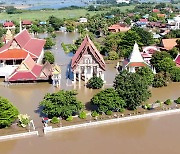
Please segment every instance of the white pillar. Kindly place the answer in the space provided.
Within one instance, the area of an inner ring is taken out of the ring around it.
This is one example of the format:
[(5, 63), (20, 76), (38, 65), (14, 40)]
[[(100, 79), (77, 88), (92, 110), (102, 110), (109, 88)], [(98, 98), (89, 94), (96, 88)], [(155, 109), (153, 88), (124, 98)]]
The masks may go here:
[(84, 70), (85, 80), (85, 84), (87, 81), (87, 69), (86, 65)]
[(74, 74), (74, 83), (76, 83), (76, 72), (75, 70), (73, 76)]
[(93, 76), (93, 66), (91, 66), (91, 79)]

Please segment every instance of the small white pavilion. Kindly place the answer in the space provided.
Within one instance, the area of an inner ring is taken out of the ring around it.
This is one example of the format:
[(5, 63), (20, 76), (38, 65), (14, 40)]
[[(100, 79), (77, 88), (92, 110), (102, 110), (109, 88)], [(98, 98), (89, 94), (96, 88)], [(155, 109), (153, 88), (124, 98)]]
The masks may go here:
[(133, 73), (137, 71), (139, 68), (144, 67), (146, 66), (151, 67), (148, 63), (145, 62), (140, 52), (138, 44), (135, 42), (132, 53), (131, 54), (129, 58), (125, 60), (124, 60), (122, 68), (122, 70), (128, 70), (129, 72), (133, 72)]

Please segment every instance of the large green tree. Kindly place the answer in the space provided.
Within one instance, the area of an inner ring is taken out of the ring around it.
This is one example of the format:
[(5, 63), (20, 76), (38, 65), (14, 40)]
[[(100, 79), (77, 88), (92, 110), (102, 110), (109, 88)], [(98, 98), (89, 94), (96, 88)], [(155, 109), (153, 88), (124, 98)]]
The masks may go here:
[(142, 28), (137, 27), (133, 27), (132, 30), (136, 32), (139, 36), (140, 38), (140, 42), (145, 46), (146, 46), (150, 45), (154, 43), (154, 41), (152, 33), (147, 31)]
[(51, 93), (46, 94), (43, 101), (39, 104), (43, 107), (42, 113), (46, 114), (49, 118), (55, 117), (59, 117), (60, 116), (64, 118), (66, 118), (75, 114), (78, 112), (80, 112), (83, 108), (84, 107), (82, 103), (76, 99), (77, 92), (75, 91), (69, 91), (60, 90), (60, 91), (55, 93), (49, 94)]
[(113, 85), (116, 90), (121, 98), (125, 101), (128, 109), (136, 109), (142, 102), (147, 100), (151, 95), (150, 91), (148, 89), (148, 85), (139, 74), (135, 73), (131, 73), (126, 71), (121, 71), (115, 78), (114, 85)]
[(14, 106), (13, 105), (10, 101), (0, 96), (0, 128), (2, 128), (10, 126), (12, 123), (13, 122), (16, 120), (19, 113), (16, 107)]
[(146, 83), (147, 82), (148, 85), (151, 85), (152, 84), (154, 79), (154, 75), (151, 69), (152, 68), (147, 67), (143, 67), (139, 69), (138, 69), (136, 73), (140, 75), (140, 77), (141, 75), (143, 79)]
[(47, 49), (51, 49), (55, 44), (52, 39), (53, 38), (48, 37), (47, 39), (46, 37), (46, 42), (44, 48)]
[(174, 82), (180, 82), (180, 68), (178, 67), (173, 67), (169, 72), (171, 76), (171, 80)]
[(159, 67), (158, 69), (159, 65), (159, 64), (161, 61), (162, 60), (166, 58), (171, 58), (171, 55), (168, 53), (164, 51), (162, 52), (157, 52), (153, 54), (151, 60), (150, 61), (153, 66), (154, 67), (155, 67), (157, 72), (160, 72)]
[(175, 62), (170, 58), (167, 57), (157, 63), (156, 67), (156, 71), (159, 72), (163, 71), (164, 72), (169, 72), (172, 68), (173, 67), (175, 66)]
[(125, 106), (125, 102), (113, 88), (110, 88), (106, 89), (102, 91), (97, 94), (91, 99), (91, 103), (94, 105), (96, 105), (98, 109), (98, 112), (103, 112), (105, 113), (110, 110), (111, 111), (121, 111)]
[(167, 72), (160, 72), (156, 74), (154, 78), (154, 80), (152, 86), (156, 88), (160, 87), (167, 86), (167, 85), (170, 80), (170, 74)]
[(48, 61), (49, 63), (53, 64), (55, 60), (53, 53), (50, 51), (46, 51), (44, 54), (44, 62)]

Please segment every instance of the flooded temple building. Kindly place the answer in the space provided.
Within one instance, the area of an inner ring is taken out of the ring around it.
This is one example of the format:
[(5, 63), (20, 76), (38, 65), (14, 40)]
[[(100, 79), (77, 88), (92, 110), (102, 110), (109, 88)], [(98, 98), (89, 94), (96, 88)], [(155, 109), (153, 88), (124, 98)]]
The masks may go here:
[(74, 83), (75, 83), (77, 79), (79, 82), (84, 79), (85, 83), (91, 78), (94, 76), (101, 77), (102, 80), (104, 80), (105, 64), (103, 57), (97, 49), (94, 44), (90, 39), (88, 36), (86, 36), (78, 49), (72, 59), (71, 64), (71, 69), (74, 75)]
[[(15, 70), (22, 62), (26, 58), (28, 54), (32, 57), (33, 60), (39, 64), (41, 64), (44, 54), (44, 50), (45, 40), (41, 39), (33, 38), (31, 36), (26, 29), (17, 34), (12, 40), (5, 41), (7, 42), (4, 46), (0, 48), (0, 76), (8, 76), (14, 72)], [(5, 37), (9, 39), (11, 34), (7, 34), (9, 37)], [(6, 32), (9, 33), (11, 32)]]

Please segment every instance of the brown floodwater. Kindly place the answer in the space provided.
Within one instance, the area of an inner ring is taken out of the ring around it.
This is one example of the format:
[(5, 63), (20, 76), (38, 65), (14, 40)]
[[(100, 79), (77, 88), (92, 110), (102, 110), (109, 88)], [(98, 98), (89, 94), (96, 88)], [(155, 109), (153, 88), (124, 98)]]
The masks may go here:
[[(170, 154), (179, 154), (179, 149), (178, 144), (180, 140), (180, 135), (178, 132), (180, 129), (180, 114), (169, 116), (159, 118), (155, 118), (124, 123), (91, 128), (75, 130), (61, 133), (56, 133), (42, 137), (35, 137), (2, 142), (0, 142), (0, 154), (43, 153), (51, 153), (49, 152), (66, 154), (77, 153), (87, 153), (85, 154), (94, 153), (126, 153), (149, 154), (147, 153)], [(88, 102), (99, 90), (95, 90), (87, 89), (83, 84), (79, 85), (78, 82), (74, 87), (69, 79), (67, 81), (67, 68), (73, 55), (64, 53), (61, 47), (61, 42), (67, 43), (71, 43), (78, 37), (78, 33), (57, 33), (56, 45), (52, 50), (55, 55), (55, 59), (57, 64), (61, 65), (62, 73), (61, 88), (56, 88), (48, 83), (26, 84), (16, 85), (12, 85), (8, 87), (3, 85), (3, 79), (0, 79), (0, 95), (7, 98), (18, 108), (21, 113), (30, 115), (34, 122), (36, 127), (41, 129), (42, 127), (39, 103), (47, 92), (55, 92), (61, 89), (76, 89), (78, 93), (77, 98), (89, 107)], [(151, 87), (152, 96), (147, 102), (153, 102), (159, 99), (159, 100), (163, 101), (167, 99), (177, 99), (180, 95), (180, 83), (171, 83), (166, 87), (156, 89)], [(105, 76), (106, 84), (104, 88), (112, 86), (114, 78), (117, 72), (115, 69), (116, 61), (114, 62), (108, 62)]]
[(127, 154), (179, 154), (180, 149), (179, 145), (180, 139), (180, 132), (179, 134), (180, 126), (180, 114), (166, 116), (153, 118), (149, 119), (139, 120), (129, 122), (90, 128), (78, 129), (70, 131), (60, 132), (55, 133), (42, 137), (34, 137), (22, 139), (0, 142), (0, 153), (5, 154), (42, 154), (47, 154), (51, 153), (56, 154), (94, 154), (118, 154), (122, 153)]

